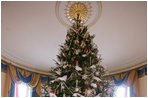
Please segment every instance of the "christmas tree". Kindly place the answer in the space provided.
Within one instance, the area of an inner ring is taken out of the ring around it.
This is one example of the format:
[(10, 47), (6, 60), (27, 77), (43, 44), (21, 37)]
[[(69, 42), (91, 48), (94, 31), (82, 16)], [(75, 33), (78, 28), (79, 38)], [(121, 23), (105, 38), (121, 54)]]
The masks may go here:
[(42, 96), (48, 96), (69, 97), (75, 96), (76, 97), (85, 97), (104, 96), (109, 96), (109, 82), (104, 79), (104, 76), (105, 72), (103, 66), (100, 65), (101, 59), (100, 54), (98, 58), (98, 49), (97, 45), (93, 42), (94, 35), (90, 35), (90, 33), (86, 30), (88, 30), (86, 25), (85, 27), (78, 15), (77, 19), (74, 19), (74, 22), (67, 32), (66, 39), (64, 44), (60, 46), (60, 52), (57, 56), (59, 62), (55, 62), (58, 66), (52, 70), (52, 72), (54, 76), (54, 80), (53, 80), (47, 84), (42, 85)]

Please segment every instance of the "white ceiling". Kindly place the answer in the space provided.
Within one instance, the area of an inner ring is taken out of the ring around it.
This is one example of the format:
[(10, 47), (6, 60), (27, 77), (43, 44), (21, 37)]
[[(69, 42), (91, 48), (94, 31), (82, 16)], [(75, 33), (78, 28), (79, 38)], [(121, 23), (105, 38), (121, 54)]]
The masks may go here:
[[(15, 61), (30, 67), (35, 68), (42, 70), (49, 71), (50, 67), (55, 65), (54, 58), (56, 61), (56, 56), (58, 53), (58, 49), (60, 44), (64, 43), (67, 30), (64, 26), (60, 24), (56, 17), (55, 12), (55, 2), (41, 2), (2, 2), (1, 7), (2, 5), (2, 21), (2, 43), (2, 55)], [(101, 54), (103, 59), (102, 64), (104, 66), (109, 70), (113, 70), (122, 68), (136, 64), (143, 61), (147, 59), (147, 9), (146, 2), (112, 2), (114, 1), (108, 2), (104, 1), (102, 4), (102, 14), (98, 22), (88, 30), (92, 33), (96, 35), (94, 42), (98, 45), (99, 49), (99, 53)]]

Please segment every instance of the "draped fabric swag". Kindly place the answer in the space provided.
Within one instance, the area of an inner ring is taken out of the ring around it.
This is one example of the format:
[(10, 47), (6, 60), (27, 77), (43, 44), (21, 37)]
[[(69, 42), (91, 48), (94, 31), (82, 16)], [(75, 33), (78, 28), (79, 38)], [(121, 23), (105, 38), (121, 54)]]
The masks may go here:
[[(2, 61), (1, 66), (2, 70), (4, 70), (5, 71), (7, 75), (6, 75), (5, 92), (5, 97), (13, 97), (14, 95), (15, 87), (15, 83), (19, 83), (17, 82), (22, 81), (28, 84), (32, 89), (32, 97), (39, 97), (40, 95), (41, 87), (41, 83), (46, 83), (50, 81), (52, 79), (48, 77), (50, 76), (43, 75), (36, 73), (35, 73), (18, 68), (8, 63), (3, 63)], [(126, 72), (113, 75), (104, 77), (108, 80), (113, 80), (116, 85), (116, 86), (120, 86), (120, 85), (124, 84), (128, 86), (130, 86), (130, 96), (133, 97), (138, 97), (138, 77), (140, 77), (144, 75), (147, 75), (147, 66), (143, 66), (143, 67), (133, 70)]]
[(126, 72), (113, 75), (107, 76), (106, 79), (109, 80), (113, 80), (116, 86), (120, 86), (124, 84), (125, 85), (129, 86), (130, 88), (130, 97), (138, 97), (139, 96), (138, 91), (138, 77), (143, 76), (141, 75), (146, 75), (147, 73), (147, 66), (143, 66), (143, 67), (136, 69)]
[(28, 84), (32, 89), (32, 97), (39, 97), (40, 95), (41, 87), (41, 83), (46, 83), (50, 81), (52, 79), (48, 77), (49, 76), (38, 74), (40, 73), (35, 73), (25, 70), (18, 68), (10, 64), (2, 63), (1, 62), (1, 66), (2, 70), (5, 70), (6, 74), (5, 92), (5, 97), (14, 97), (15, 87), (15, 83), (19, 83), (20, 81), (24, 81), (23, 82)]

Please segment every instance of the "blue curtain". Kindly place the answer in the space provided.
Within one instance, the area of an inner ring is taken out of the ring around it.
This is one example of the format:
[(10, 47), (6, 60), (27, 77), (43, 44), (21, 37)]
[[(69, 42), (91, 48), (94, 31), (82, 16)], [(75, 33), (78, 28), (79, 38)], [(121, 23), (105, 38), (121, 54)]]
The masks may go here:
[(120, 86), (121, 85), (127, 80), (130, 73), (129, 71), (122, 79), (120, 75), (120, 79), (118, 80), (116, 80), (115, 76), (111, 76), (111, 79), (114, 81), (115, 85)]
[[(24, 71), (24, 73), (22, 76), (21, 72), (18, 71), (19, 68), (15, 67), (16, 71), (15, 71), (18, 78), (25, 83), (30, 83), (33, 79), (34, 75), (33, 77), (33, 73), (30, 73), (29, 76), (26, 76)], [(32, 89), (32, 97), (39, 97), (39, 96), (36, 91), (36, 89), (40, 81), (44, 82), (48, 82), (52, 80), (52, 79), (47, 76), (44, 76), (40, 75), (39, 79), (36, 86), (33, 88)], [(14, 97), (15, 91), (15, 83), (12, 78), (11, 72), (9, 70), (9, 72), (11, 79), (11, 86), (9, 91), (8, 92), (8, 96), (10, 97)], [(1, 67), (4, 71), (5, 70), (10, 67), (5, 64), (1, 63)]]
[(147, 74), (147, 66), (143, 67), (142, 69), (138, 70), (138, 75), (140, 76), (146, 74)]
[[(20, 68), (15, 67), (16, 71), (17, 77), (24, 82), (27, 83), (31, 82), (33, 78), (33, 73), (32, 73), (28, 76), (26, 77), (24, 73), (23, 75), (17, 70)], [(52, 80), (52, 79), (47, 76), (43, 76), (41, 74), (38, 82), (36, 86), (36, 88), (35, 86), (32, 90), (32, 97), (37, 97), (39, 96), (36, 91), (36, 89), (38, 85), (39, 81), (46, 82), (48, 82)], [(129, 76), (130, 72), (128, 72), (122, 79), (121, 76), (119, 80), (116, 80), (115, 76), (112, 76), (111, 78), (117, 86), (119, 86), (126, 82)], [(13, 80), (11, 76), (11, 87), (8, 93), (9, 97), (14, 97), (15, 85), (14, 81)], [(138, 75), (147, 74), (147, 68), (146, 66), (141, 69), (137, 71), (138, 73)], [(135, 96), (135, 94), (133, 88), (134, 81), (133, 81), (132, 85), (130, 87), (130, 95), (131, 97)], [(1, 67), (4, 71), (5, 70), (10, 67), (5, 64), (1, 63)], [(134, 79), (135, 79), (136, 75), (135, 73)], [(10, 72), (9, 73), (10, 75)]]
[(6, 65), (2, 63), (1, 64), (1, 69), (6, 70), (7, 69), (7, 65)]

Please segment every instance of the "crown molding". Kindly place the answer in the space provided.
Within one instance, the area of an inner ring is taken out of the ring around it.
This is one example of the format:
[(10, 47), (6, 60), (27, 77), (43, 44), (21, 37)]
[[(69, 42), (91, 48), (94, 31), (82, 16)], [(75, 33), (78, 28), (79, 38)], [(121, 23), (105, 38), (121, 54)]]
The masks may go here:
[(142, 61), (136, 64), (123, 68), (122, 68), (115, 70), (109, 71), (109, 75), (120, 73), (134, 69), (142, 66), (147, 64), (147, 60), (143, 60), (145, 61)]
[(51, 75), (52, 74), (48, 71), (37, 69), (38, 68), (29, 67), (29, 64), (28, 66), (17, 62), (10, 59), (2, 55), (1, 54), (1, 59), (8, 63), (9, 63), (13, 65), (22, 69), (23, 69), (33, 72), (47, 75)]
[[(30, 67), (26, 65), (19, 63), (8, 58), (2, 55), (1, 58), (2, 56), (2, 60), (3, 60), (14, 65), (15, 66), (26, 70), (38, 73), (47, 75), (51, 75), (52, 74), (48, 71), (42, 70), (36, 68)], [(134, 65), (119, 69), (111, 71), (108, 72), (109, 75), (120, 73), (134, 69), (142, 66), (146, 64), (147, 64), (147, 60), (143, 60), (145, 61), (142, 61)]]

